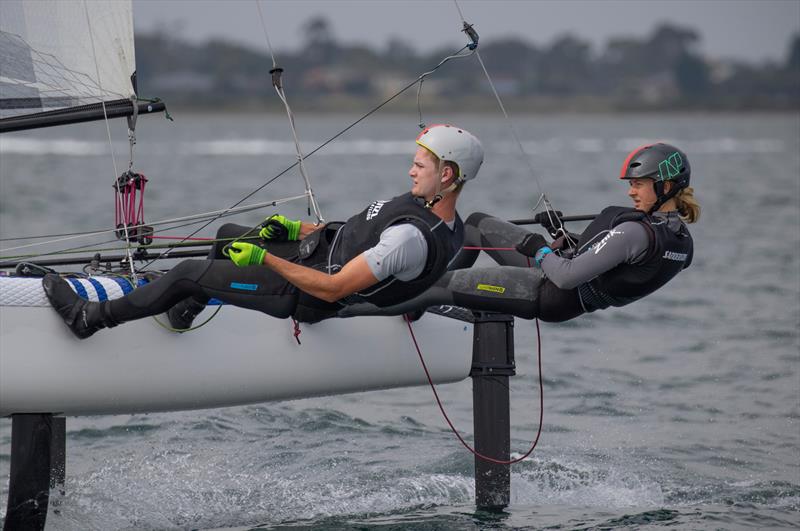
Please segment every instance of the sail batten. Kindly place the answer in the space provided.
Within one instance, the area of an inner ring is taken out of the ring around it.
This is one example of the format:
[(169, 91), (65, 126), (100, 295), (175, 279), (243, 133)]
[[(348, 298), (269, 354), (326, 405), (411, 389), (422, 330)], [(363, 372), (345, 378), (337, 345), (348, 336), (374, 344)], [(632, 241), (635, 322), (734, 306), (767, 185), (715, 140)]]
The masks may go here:
[[(107, 104), (119, 110), (126, 105), (130, 114), (133, 110), (131, 99), (136, 97), (132, 79), (135, 72), (132, 9), (130, 0), (49, 0), (39, 1), (3, 0), (3, 8), (0, 12), (0, 131), (12, 130), (8, 124), (21, 119), (37, 127), (56, 125), (45, 118), (55, 116), (64, 117), (74, 113), (83, 115), (82, 122), (90, 115), (86, 111), (90, 106)], [(25, 117), (39, 117), (31, 121)]]

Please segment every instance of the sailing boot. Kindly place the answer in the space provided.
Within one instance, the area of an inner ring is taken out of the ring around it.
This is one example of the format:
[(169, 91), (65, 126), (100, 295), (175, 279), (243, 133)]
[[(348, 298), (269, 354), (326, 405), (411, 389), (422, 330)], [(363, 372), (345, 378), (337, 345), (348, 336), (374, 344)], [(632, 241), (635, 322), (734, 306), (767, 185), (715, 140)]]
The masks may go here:
[(120, 323), (111, 315), (108, 301), (98, 302), (87, 301), (79, 296), (70, 286), (68, 282), (56, 274), (47, 274), (43, 279), (42, 285), (45, 293), (54, 308), (77, 338), (84, 339), (89, 337), (102, 328), (115, 326)]
[(171, 326), (175, 331), (182, 332), (191, 328), (194, 318), (206, 308), (206, 304), (192, 297), (188, 297), (174, 305), (166, 312)]

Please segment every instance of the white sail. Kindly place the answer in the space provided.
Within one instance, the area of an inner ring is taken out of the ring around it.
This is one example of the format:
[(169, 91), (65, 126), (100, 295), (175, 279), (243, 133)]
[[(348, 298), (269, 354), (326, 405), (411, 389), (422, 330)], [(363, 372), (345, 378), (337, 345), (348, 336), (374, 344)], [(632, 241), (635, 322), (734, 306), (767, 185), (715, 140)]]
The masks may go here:
[(132, 8), (130, 0), (3, 0), (0, 4), (0, 119), (49, 111), (66, 110), (76, 107), (129, 99), (135, 93), (131, 76), (135, 73)]

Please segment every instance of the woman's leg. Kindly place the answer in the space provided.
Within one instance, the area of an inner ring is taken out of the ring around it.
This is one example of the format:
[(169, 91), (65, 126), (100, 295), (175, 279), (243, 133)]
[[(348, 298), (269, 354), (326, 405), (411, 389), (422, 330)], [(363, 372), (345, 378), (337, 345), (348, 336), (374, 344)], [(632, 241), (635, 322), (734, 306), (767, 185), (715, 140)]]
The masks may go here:
[(339, 311), (338, 317), (349, 317), (363, 315), (399, 315), (419, 312), (434, 306), (457, 306), (472, 310), (509, 314), (525, 319), (537, 318), (546, 322), (561, 322), (572, 319), (584, 313), (576, 289), (566, 290), (558, 288), (537, 269), (508, 266), (465, 269), (447, 272), (437, 283), (422, 294), (411, 300), (394, 306), (382, 308), (366, 303), (347, 306)]
[(262, 240), (259, 236), (259, 228), (235, 224), (223, 224), (218, 230), (216, 234), (216, 239), (209, 252), (208, 258), (213, 259), (227, 260), (229, 258), (223, 253), (223, 249), (232, 242), (236, 240), (240, 240), (249, 242), (269, 250), (272, 254), (288, 260), (295, 260), (298, 256), (298, 252), (299, 242), (271, 242)]
[(436, 284), (414, 299), (394, 306), (381, 308), (370, 304), (358, 304), (345, 307), (339, 313), (339, 317), (349, 317), (359, 315), (399, 315), (435, 306), (447, 305), (464, 307), (472, 310), (487, 311), (510, 314), (526, 319), (531, 319), (539, 316), (539, 292), (546, 279), (539, 270), (508, 266), (463, 269), (447, 272)]
[[(510, 248), (511, 250), (496, 251), (492, 250), (484, 251), (500, 265), (520, 267), (531, 267), (528, 259), (514, 249), (530, 232), (521, 227), (484, 213), (472, 213), (465, 222), (465, 236), (464, 247)], [(480, 251), (476, 250), (462, 250), (450, 269), (462, 269), (471, 267), (475, 262)]]

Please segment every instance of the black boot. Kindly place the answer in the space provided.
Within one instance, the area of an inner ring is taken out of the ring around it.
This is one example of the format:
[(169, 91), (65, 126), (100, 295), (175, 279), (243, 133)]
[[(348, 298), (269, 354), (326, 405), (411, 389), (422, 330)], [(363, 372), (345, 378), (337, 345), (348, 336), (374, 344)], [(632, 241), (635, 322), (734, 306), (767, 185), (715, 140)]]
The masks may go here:
[(98, 330), (103, 328), (115, 326), (120, 323), (112, 317), (107, 302), (109, 301), (97, 302), (87, 301), (79, 296), (73, 291), (68, 282), (56, 274), (47, 274), (43, 279), (43, 289), (53, 307), (76, 336), (81, 339), (88, 338)]
[(194, 318), (206, 308), (206, 304), (192, 297), (189, 297), (179, 302), (170, 308), (167, 313), (171, 327), (177, 331), (181, 332), (191, 328)]

